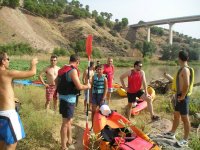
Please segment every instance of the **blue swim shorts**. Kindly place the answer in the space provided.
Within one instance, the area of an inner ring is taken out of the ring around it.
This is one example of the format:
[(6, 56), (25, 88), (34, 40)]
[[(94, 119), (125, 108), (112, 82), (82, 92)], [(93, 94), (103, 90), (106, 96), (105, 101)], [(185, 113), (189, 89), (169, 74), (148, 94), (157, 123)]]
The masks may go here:
[(66, 101), (61, 99), (60, 101), (59, 110), (60, 114), (62, 114), (62, 117), (65, 118), (69, 119), (73, 118), (74, 111), (75, 107), (75, 103), (70, 103)]
[(13, 144), (20, 140), (21, 139), (25, 138), (25, 134), (23, 126), (19, 115), (16, 111), (17, 110), (8, 110), (4, 111), (0, 111), (0, 141), (4, 141), (5, 143), (9, 145), (9, 144)]
[(188, 115), (189, 113), (189, 96), (186, 96), (184, 100), (178, 101), (176, 101), (175, 110), (176, 111), (180, 112), (181, 115)]

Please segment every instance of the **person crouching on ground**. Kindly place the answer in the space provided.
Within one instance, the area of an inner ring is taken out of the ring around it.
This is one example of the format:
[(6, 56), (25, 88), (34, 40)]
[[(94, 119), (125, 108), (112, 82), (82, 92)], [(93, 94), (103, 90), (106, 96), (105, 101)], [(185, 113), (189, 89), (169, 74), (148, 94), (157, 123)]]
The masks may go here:
[(90, 94), (91, 94), (90, 99), (90, 100), (92, 103), (92, 116), (91, 114), (92, 120), (92, 128), (93, 126), (93, 118), (97, 108), (105, 102), (105, 100), (108, 88), (107, 79), (103, 73), (103, 65), (102, 64), (98, 65), (96, 72), (98, 73), (94, 74), (93, 79), (92, 77), (92, 82), (91, 86), (92, 86)]
[[(132, 107), (132, 103), (136, 102), (136, 98), (140, 98), (146, 101), (147, 101), (148, 109), (150, 113), (152, 121), (158, 120), (159, 118), (158, 116), (154, 115), (153, 108), (152, 99), (148, 93), (147, 91), (147, 87), (145, 73), (141, 68), (142, 68), (142, 62), (140, 61), (135, 61), (134, 65), (134, 69), (132, 69), (128, 71), (120, 76), (120, 80), (123, 87), (127, 92), (128, 101), (128, 105), (127, 116), (130, 121)], [(124, 82), (124, 79), (127, 78), (128, 76), (128, 86), (127, 88)], [(142, 83), (143, 85), (144, 90), (142, 90)]]

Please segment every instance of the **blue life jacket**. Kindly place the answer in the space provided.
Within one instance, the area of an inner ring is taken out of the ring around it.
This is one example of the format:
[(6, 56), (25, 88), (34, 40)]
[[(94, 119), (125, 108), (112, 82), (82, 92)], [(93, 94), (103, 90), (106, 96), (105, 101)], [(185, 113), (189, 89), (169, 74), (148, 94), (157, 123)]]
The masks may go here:
[(92, 93), (101, 94), (105, 93), (104, 92), (104, 88), (105, 84), (104, 86), (105, 75), (102, 75), (99, 79), (98, 76), (99, 75), (95, 74), (93, 80), (93, 86)]

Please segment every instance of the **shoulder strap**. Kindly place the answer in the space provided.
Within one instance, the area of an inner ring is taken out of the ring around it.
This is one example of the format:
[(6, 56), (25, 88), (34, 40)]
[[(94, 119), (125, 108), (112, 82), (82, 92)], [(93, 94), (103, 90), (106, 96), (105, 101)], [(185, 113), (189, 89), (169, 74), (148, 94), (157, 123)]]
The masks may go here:
[(176, 89), (177, 93), (180, 93), (179, 80), (179, 75), (183, 68), (180, 68), (178, 71), (176, 78), (176, 83), (177, 91)]

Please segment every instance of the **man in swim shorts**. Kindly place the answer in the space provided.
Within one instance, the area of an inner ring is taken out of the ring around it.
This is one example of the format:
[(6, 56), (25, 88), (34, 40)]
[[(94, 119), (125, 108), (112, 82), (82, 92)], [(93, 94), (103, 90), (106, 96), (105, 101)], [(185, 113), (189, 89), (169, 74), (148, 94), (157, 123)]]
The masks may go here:
[(59, 111), (62, 116), (62, 124), (60, 132), (61, 138), (61, 144), (62, 150), (66, 150), (68, 149), (68, 145), (70, 145), (74, 143), (72, 139), (72, 122), (74, 111), (76, 100), (76, 96), (79, 91), (80, 90), (84, 90), (92, 88), (89, 82), (86, 86), (80, 83), (79, 75), (80, 73), (77, 67), (78, 67), (80, 63), (80, 59), (79, 56), (75, 55), (71, 55), (70, 58), (69, 63), (68, 65), (64, 65), (58, 72), (58, 76), (56, 80), (57, 90), (58, 90), (60, 103), (59, 107)]
[[(194, 80), (194, 70), (190, 67), (189, 67), (187, 62), (188, 62), (189, 57), (187, 52), (185, 51), (180, 51), (178, 55), (178, 60), (180, 67), (176, 75), (176, 79), (173, 79), (172, 77), (172, 81), (175, 82), (176, 87), (175, 89), (176, 91), (175, 102), (174, 106), (175, 104), (174, 118), (172, 128), (169, 132), (165, 133), (164, 134), (163, 136), (167, 138), (174, 139), (175, 139), (175, 133), (179, 125), (180, 119), (182, 120), (184, 128), (184, 134), (183, 139), (182, 139), (176, 142), (179, 147), (187, 147), (188, 145), (188, 141), (190, 129), (189, 112), (189, 99), (192, 92)], [(165, 74), (165, 76), (169, 77), (169, 75)]]
[(30, 66), (30, 70), (26, 71), (9, 70), (9, 65), (10, 59), (7, 54), (8, 53), (2, 52), (0, 54), (0, 106), (0, 150), (15, 150), (17, 145), (17, 142), (25, 137), (25, 135), (21, 120), (19, 114), (16, 112), (15, 107), (14, 97), (14, 93), (12, 85), (12, 81), (15, 79), (20, 79), (30, 77), (36, 74), (36, 65), (38, 62), (37, 58), (33, 59)]
[[(41, 81), (46, 88), (46, 98), (45, 109), (49, 109), (50, 105), (50, 101), (52, 101), (53, 99), (54, 111), (58, 110), (57, 109), (57, 93), (55, 83), (55, 79), (56, 79), (58, 74), (58, 70), (61, 68), (57, 66), (57, 56), (53, 55), (52, 55), (50, 59), (50, 65), (43, 69), (39, 76), (40, 81)], [(46, 77), (46, 83), (43, 78), (44, 74)]]

